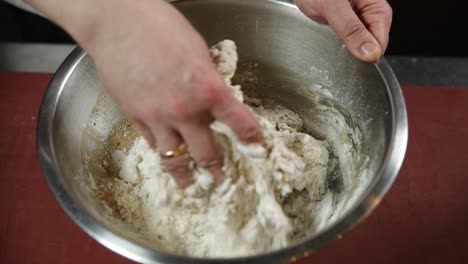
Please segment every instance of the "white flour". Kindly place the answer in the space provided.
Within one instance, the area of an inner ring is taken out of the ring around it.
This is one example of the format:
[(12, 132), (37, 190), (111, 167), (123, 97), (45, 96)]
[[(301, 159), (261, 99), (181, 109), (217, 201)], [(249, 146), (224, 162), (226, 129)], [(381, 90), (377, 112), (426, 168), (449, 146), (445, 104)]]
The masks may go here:
[[(314, 205), (325, 196), (327, 185), (327, 167), (329, 154), (325, 142), (316, 140), (303, 132), (303, 121), (297, 114), (282, 106), (265, 104), (252, 107), (262, 127), (266, 144), (245, 144), (239, 141), (231, 129), (222, 123), (214, 122), (211, 127), (218, 141), (224, 149), (224, 168), (226, 179), (219, 187), (212, 187), (213, 179), (209, 173), (199, 168), (194, 168), (195, 183), (183, 191), (178, 189), (172, 178), (161, 165), (161, 160), (157, 152), (151, 149), (143, 138), (138, 138), (131, 148), (123, 151), (117, 150), (112, 153), (112, 159), (119, 169), (119, 176), (110, 183), (96, 187), (101, 191), (112, 193), (114, 204), (102, 201), (110, 213), (118, 213), (122, 219), (142, 231), (157, 249), (184, 255), (222, 257), (248, 255), (284, 247), (314, 231)], [(235, 44), (231, 41), (224, 41), (212, 48), (213, 59), (238, 99), (243, 101), (243, 96), (239, 86), (231, 86), (231, 79), (236, 69), (237, 59)]]

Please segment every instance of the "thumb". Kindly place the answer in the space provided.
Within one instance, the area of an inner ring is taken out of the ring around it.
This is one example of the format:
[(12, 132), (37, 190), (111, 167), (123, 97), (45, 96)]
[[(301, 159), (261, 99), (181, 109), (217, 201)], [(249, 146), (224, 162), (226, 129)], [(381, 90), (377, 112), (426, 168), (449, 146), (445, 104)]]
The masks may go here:
[(344, 42), (347, 48), (354, 57), (366, 62), (377, 62), (383, 52), (379, 43), (374, 36), (370, 33), (366, 27), (356, 14), (348, 0), (329, 0), (320, 7), (322, 8), (321, 12), (328, 23), (332, 28)]

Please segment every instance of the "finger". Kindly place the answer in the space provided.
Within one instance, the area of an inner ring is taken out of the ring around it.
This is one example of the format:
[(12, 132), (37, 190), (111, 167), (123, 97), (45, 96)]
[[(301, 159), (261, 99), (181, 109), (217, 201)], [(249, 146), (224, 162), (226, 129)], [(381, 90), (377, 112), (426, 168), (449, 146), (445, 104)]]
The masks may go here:
[(220, 146), (216, 143), (212, 132), (209, 126), (209, 122), (191, 122), (181, 126), (178, 128), (184, 140), (189, 147), (191, 156), (195, 161), (198, 166), (207, 170), (214, 176), (216, 185), (220, 183), (224, 180), (224, 173), (222, 169), (223, 165), (223, 155)]
[(294, 0), (294, 1), (297, 6), (306, 16), (315, 21), (319, 23), (325, 24), (327, 23), (325, 19), (323, 18), (322, 14), (319, 13), (316, 7), (317, 3), (317, 1), (303, 0)]
[[(173, 177), (175, 181), (179, 187), (184, 188), (188, 186), (193, 183), (192, 173), (190, 167), (190, 158), (186, 155), (182, 155), (182, 156), (165, 159), (163, 161), (166, 169)], [(158, 143), (158, 149), (159, 153), (165, 153), (169, 151), (173, 151), (177, 149), (184, 143), (179, 133), (173, 129), (169, 128), (157, 128), (152, 130), (155, 135)]]
[(242, 141), (249, 143), (261, 142), (263, 138), (261, 129), (259, 124), (254, 115), (248, 107), (244, 104), (239, 101), (234, 97), (232, 93), (226, 92), (224, 100), (220, 100), (220, 103), (214, 105), (212, 109), (212, 114), (216, 120), (224, 123), (230, 127)]
[(351, 7), (351, 4), (346, 0), (329, 0), (324, 2), (320, 7), (324, 16), (328, 23), (335, 31), (344, 42), (351, 54), (357, 58), (367, 62), (376, 62), (380, 57), (382, 53), (382, 49), (379, 43), (374, 36), (370, 33)]
[(148, 126), (147, 126), (142, 122), (138, 121), (134, 121), (132, 122), (137, 130), (145, 139), (150, 147), (154, 148), (156, 144), (156, 140)]
[(382, 49), (382, 54), (384, 53), (388, 45), (389, 39), (389, 34), (392, 21), (392, 9), (388, 2), (384, 0), (375, 0), (372, 4), (362, 7), (357, 6), (358, 9), (360, 9), (360, 17), (371, 33), (375, 37), (379, 43)]

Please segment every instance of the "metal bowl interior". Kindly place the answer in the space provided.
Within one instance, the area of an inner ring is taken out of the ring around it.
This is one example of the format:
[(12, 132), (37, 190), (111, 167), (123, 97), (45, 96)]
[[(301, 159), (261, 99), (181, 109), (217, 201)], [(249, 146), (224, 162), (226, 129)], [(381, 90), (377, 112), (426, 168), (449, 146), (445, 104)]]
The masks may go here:
[[(110, 249), (138, 262), (151, 263), (219, 263), (267, 263), (278, 262), (310, 253), (339, 236), (363, 219), (375, 208), (395, 179), (404, 157), (407, 143), (407, 123), (406, 110), (402, 93), (394, 74), (383, 58), (378, 64), (363, 63), (351, 57), (342, 43), (328, 27), (309, 20), (289, 1), (271, 0), (187, 0), (172, 2), (190, 21), (211, 46), (224, 38), (236, 41), (240, 57), (239, 76), (252, 72), (251, 64), (258, 64), (255, 73), (255, 83), (243, 82), (245, 89), (253, 89), (262, 96), (271, 98), (296, 110), (306, 120), (313, 121), (313, 105), (318, 93), (326, 87), (333, 95), (333, 103), (347, 110), (342, 113), (348, 122), (355, 122), (362, 134), (362, 155), (369, 157), (364, 164), (367, 172), (353, 175), (357, 187), (346, 190), (349, 198), (339, 213), (328, 219), (314, 235), (305, 240), (286, 248), (253, 256), (231, 259), (211, 259), (191, 258), (160, 252), (143, 243), (128, 231), (128, 226), (108, 217), (98, 202), (82, 186), (88, 175), (83, 166), (82, 155), (86, 150), (98, 147), (109, 133), (113, 125), (123, 117), (117, 106), (106, 96), (102, 97), (102, 88), (92, 61), (79, 47), (67, 58), (55, 75), (43, 100), (38, 121), (38, 148), (41, 164), (51, 190), (68, 215), (87, 233)], [(91, 133), (85, 129), (93, 112), (98, 122), (98, 133)], [(94, 111), (97, 103), (101, 106), (98, 115)]]

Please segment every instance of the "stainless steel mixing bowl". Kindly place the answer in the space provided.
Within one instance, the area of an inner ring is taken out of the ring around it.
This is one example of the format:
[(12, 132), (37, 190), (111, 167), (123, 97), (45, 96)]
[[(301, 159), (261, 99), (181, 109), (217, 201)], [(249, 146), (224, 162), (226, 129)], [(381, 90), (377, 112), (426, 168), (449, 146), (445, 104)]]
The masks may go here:
[(270, 263), (286, 261), (309, 254), (321, 246), (333, 240), (362, 220), (375, 208), (393, 182), (402, 163), (407, 145), (407, 116), (402, 92), (392, 71), (383, 58), (378, 64), (368, 64), (360, 62), (351, 56), (337, 37), (328, 27), (309, 20), (289, 1), (269, 0), (186, 0), (173, 3), (192, 23), (201, 33), (210, 45), (224, 39), (236, 40), (240, 57), (240, 71), (247, 74), (253, 70), (248, 68), (253, 63), (259, 65), (254, 76), (256, 89), (260, 93), (286, 104), (302, 113), (307, 122), (307, 109), (311, 109), (314, 102), (306, 93), (299, 93), (299, 87), (313, 93), (327, 87), (332, 94), (336, 103), (349, 110), (345, 115), (352, 117), (362, 133), (362, 154), (369, 158), (362, 165), (368, 171), (367, 175), (355, 174), (357, 188), (349, 188), (346, 192), (351, 198), (338, 216), (329, 221), (307, 239), (286, 248), (253, 256), (233, 259), (211, 259), (191, 258), (160, 252), (134, 238), (124, 230), (128, 227), (107, 217), (101, 205), (85, 192), (82, 185), (87, 176), (82, 160), (83, 149), (99, 143), (99, 138), (109, 133), (110, 128), (122, 115), (111, 102), (101, 108), (101, 118), (97, 125), (101, 134), (94, 140), (84, 136), (87, 123), (102, 90), (92, 61), (79, 47), (68, 57), (58, 70), (49, 86), (41, 107), (38, 125), (38, 149), (41, 164), (51, 190), (60, 204), (72, 219), (87, 233), (108, 248), (133, 260), (146, 263)]

